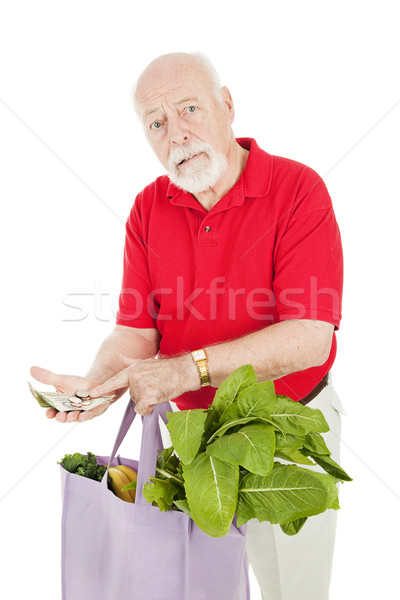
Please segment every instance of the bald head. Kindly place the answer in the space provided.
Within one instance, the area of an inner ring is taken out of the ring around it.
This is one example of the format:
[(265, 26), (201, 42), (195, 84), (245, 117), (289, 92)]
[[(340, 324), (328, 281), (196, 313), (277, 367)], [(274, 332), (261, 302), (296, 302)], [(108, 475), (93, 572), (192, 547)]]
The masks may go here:
[(184, 78), (189, 78), (195, 80), (208, 91), (212, 93), (219, 102), (222, 102), (221, 87), (219, 75), (210, 60), (204, 55), (200, 53), (170, 53), (158, 57), (154, 60), (146, 67), (133, 87), (132, 92), (132, 96), (135, 109), (139, 117), (142, 117), (142, 106), (144, 101), (148, 100), (153, 89), (156, 91), (164, 87), (176, 87), (177, 83)]

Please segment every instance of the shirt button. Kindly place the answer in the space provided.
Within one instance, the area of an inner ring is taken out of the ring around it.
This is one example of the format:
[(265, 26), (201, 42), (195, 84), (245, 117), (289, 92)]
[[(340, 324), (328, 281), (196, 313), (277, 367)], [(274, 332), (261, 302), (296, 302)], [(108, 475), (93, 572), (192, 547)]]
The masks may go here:
[(211, 227), (209, 226), (205, 226), (204, 228), (205, 232), (209, 232), (211, 231)]

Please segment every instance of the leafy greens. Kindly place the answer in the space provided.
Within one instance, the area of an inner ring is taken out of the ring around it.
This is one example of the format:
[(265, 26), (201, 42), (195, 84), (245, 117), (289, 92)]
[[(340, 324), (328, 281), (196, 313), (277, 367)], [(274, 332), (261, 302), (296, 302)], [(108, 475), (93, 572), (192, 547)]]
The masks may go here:
[(62, 460), (57, 464), (61, 464), (67, 471), (101, 482), (104, 475), (107, 469), (106, 465), (99, 465), (97, 462), (97, 457), (89, 451), (86, 456), (80, 453), (66, 454)]
[[(259, 383), (251, 365), (244, 365), (233, 372), (219, 387), (208, 410), (196, 409), (167, 413), (172, 446), (159, 452), (155, 475), (144, 485), (143, 493), (147, 501), (153, 503), (162, 510), (180, 510), (187, 514), (208, 535), (219, 538), (229, 532), (235, 513), (239, 527), (252, 518), (278, 524), (287, 535), (297, 534), (308, 518), (330, 509), (339, 509), (337, 482), (352, 481), (345, 471), (333, 460), (322, 436), (329, 428), (321, 411), (295, 402), (286, 396), (276, 395), (273, 381)], [(296, 463), (313, 467), (320, 466), (319, 470), (300, 467)], [(285, 460), (286, 465), (275, 459)]]

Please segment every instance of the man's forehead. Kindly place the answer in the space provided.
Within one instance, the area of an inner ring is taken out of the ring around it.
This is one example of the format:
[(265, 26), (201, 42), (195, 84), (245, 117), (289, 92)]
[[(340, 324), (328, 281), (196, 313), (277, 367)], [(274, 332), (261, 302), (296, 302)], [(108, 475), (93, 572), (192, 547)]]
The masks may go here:
[(171, 105), (175, 105), (180, 103), (187, 99), (191, 99), (203, 97), (212, 94), (213, 86), (209, 76), (202, 69), (198, 68), (189, 68), (168, 70), (156, 69), (146, 73), (144, 77), (142, 76), (139, 80), (136, 92), (136, 98), (143, 114), (158, 108), (162, 101), (166, 101)]

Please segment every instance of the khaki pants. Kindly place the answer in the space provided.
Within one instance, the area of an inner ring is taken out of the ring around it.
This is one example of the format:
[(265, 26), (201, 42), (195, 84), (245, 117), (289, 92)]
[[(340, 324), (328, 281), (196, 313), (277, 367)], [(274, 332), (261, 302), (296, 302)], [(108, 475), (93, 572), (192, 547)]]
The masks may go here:
[[(329, 600), (329, 593), (336, 528), (337, 511), (329, 510), (324, 513), (309, 518), (299, 533), (294, 536), (288, 536), (282, 532), (279, 526), (253, 519), (248, 522), (246, 547), (248, 560), (253, 570), (261, 590), (262, 600)], [(322, 435), (332, 453), (332, 458), (338, 462), (340, 457), (340, 443), (341, 421), (340, 413), (344, 413), (339, 399), (333, 387), (330, 374), (328, 385), (307, 406), (320, 409), (326, 418), (330, 431)], [(316, 470), (323, 472), (320, 467), (315, 467)]]
[[(299, 533), (294, 536), (288, 536), (282, 532), (279, 526), (253, 519), (247, 523), (247, 541), (246, 545), (247, 557), (260, 587), (263, 600), (329, 600), (329, 592), (336, 527), (337, 511), (329, 510), (322, 514), (309, 518)], [(332, 454), (332, 458), (338, 462), (340, 457), (340, 442), (341, 420), (340, 415), (343, 411), (340, 401), (333, 387), (330, 374), (328, 385), (307, 406), (320, 409), (323, 413), (331, 430), (323, 436)], [(166, 427), (161, 423), (164, 448), (171, 445), (169, 433)], [(175, 404), (171, 402), (172, 410), (178, 410)], [(323, 472), (320, 467), (315, 467), (316, 470)]]

